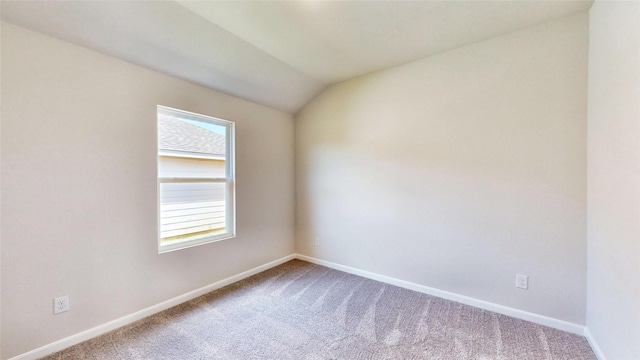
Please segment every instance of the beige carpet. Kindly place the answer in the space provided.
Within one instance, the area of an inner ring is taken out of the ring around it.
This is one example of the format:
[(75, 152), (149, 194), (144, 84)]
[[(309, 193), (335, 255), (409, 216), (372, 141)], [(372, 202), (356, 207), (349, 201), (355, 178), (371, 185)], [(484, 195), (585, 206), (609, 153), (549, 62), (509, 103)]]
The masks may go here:
[(520, 320), (300, 261), (294, 260), (255, 276), (50, 356), (45, 359), (341, 359), (545, 359), (596, 359), (585, 338)]

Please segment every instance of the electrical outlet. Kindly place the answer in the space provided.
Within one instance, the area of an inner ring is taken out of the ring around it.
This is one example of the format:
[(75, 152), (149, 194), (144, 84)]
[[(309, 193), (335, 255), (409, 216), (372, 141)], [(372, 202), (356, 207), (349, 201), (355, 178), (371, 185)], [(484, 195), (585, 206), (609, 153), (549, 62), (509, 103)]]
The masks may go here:
[(69, 304), (69, 297), (70, 296), (67, 295), (60, 297), (54, 299), (54, 314), (57, 314), (68, 311), (70, 307)]
[(528, 275), (517, 274), (516, 277), (516, 288), (528, 289)]
[(316, 246), (320, 246), (320, 241), (319, 237), (315, 237), (315, 244)]

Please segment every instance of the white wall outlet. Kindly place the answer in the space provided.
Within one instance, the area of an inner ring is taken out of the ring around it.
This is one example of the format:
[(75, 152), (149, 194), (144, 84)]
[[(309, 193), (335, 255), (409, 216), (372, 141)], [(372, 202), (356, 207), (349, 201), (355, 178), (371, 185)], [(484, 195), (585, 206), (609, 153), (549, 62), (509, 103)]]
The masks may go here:
[(517, 274), (516, 277), (516, 288), (528, 289), (528, 275)]
[(57, 314), (68, 311), (70, 307), (69, 304), (69, 297), (70, 296), (67, 295), (60, 297), (54, 299), (54, 314)]
[(320, 241), (319, 237), (315, 237), (315, 244), (316, 246), (320, 246)]

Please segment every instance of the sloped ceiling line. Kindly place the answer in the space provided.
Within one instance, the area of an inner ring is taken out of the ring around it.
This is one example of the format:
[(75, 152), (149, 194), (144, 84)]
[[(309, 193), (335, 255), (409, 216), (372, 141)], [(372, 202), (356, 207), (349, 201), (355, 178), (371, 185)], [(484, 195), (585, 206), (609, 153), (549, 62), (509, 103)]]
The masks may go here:
[(295, 1), (58, 1), (1, 1), (2, 20), (226, 93), (290, 113), (296, 113), (329, 85), (362, 75), (424, 58), (455, 48), (589, 9), (593, 1), (323, 1), (317, 0)]

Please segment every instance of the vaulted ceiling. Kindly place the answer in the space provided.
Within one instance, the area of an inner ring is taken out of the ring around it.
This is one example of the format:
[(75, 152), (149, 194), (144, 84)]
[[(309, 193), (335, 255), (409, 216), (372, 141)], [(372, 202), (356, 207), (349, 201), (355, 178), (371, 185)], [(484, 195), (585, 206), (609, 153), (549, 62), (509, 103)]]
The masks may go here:
[(2, 1), (1, 10), (3, 20), (149, 68), (284, 111), (295, 113), (326, 87), (344, 80), (434, 55), (455, 48), (589, 9), (593, 1), (328, 1), (314, 0), (292, 1), (179, 1)]

